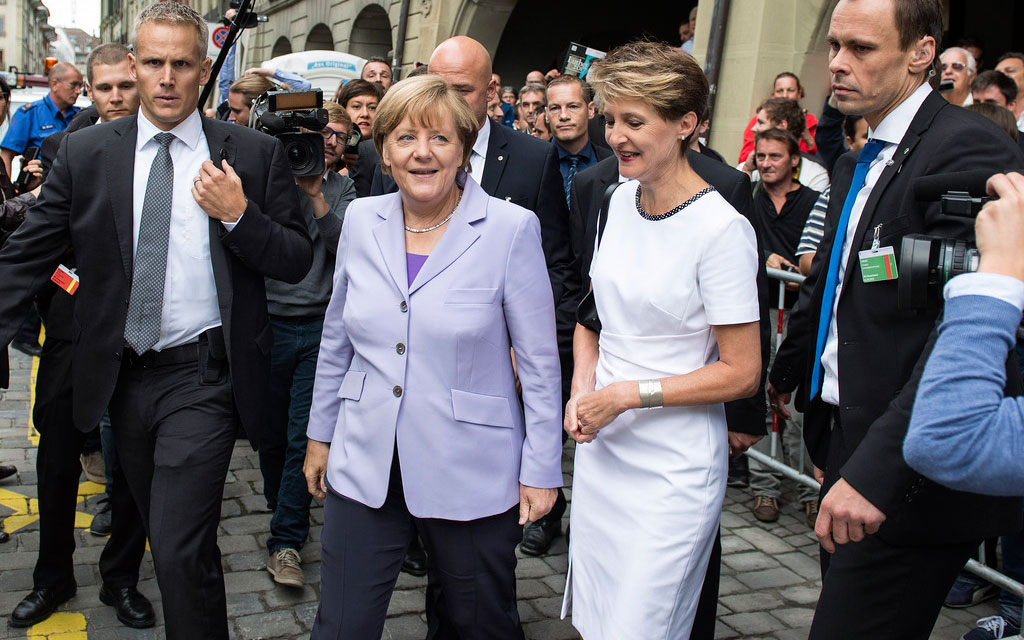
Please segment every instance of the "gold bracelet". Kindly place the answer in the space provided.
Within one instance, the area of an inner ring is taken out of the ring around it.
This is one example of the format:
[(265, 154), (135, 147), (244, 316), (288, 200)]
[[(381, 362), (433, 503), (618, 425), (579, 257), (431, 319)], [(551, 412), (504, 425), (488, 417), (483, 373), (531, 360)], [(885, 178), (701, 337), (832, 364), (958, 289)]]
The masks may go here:
[(638, 380), (640, 399), (642, 408), (657, 408), (663, 406), (663, 393), (661, 379)]

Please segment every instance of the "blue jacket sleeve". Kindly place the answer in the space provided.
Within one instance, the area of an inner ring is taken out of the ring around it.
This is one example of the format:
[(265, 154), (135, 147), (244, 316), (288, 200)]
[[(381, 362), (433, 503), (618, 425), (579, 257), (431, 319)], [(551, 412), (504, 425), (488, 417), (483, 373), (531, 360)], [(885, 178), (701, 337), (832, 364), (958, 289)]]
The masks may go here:
[(27, 146), (32, 122), (31, 114), (22, 107), (12, 114), (9, 127), (4, 137), (0, 147), (12, 150), (18, 154), (23, 153)]
[(221, 104), (228, 100), (229, 89), (235, 78), (235, 55), (236, 49), (234, 44), (229, 50), (226, 56), (222, 67), (218, 76), (218, 88), (220, 95)]
[(1024, 398), (1003, 397), (1006, 357), (1014, 342), (1021, 315), (1015, 306), (993, 297), (978, 295), (963, 295), (946, 300), (944, 319), (933, 351), (924, 369), (903, 450), (906, 461), (911, 467), (932, 480), (953, 489), (991, 495), (1022, 496), (1024, 491)]
[(275, 70), (273, 76), (276, 81), (288, 84), (291, 90), (302, 91), (308, 91), (311, 87), (311, 83), (301, 76), (297, 74), (282, 70)]

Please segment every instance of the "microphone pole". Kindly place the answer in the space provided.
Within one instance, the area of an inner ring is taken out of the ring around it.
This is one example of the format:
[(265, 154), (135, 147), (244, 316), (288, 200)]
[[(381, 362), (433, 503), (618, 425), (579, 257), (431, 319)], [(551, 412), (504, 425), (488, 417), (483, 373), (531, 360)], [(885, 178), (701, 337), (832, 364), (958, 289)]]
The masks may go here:
[(204, 87), (197, 106), (201, 110), (208, 101), (225, 60), (228, 52), (235, 43), (245, 25), (249, 25), (252, 10), (253, 0), (241, 0), (236, 15), (230, 24), (228, 33), (218, 55), (211, 68), (210, 78)]

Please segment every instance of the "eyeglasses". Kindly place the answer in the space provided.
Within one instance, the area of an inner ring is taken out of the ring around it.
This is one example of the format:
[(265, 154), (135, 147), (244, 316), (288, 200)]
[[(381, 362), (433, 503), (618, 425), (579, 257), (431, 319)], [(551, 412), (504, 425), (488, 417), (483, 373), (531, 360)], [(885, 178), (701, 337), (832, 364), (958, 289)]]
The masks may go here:
[(325, 128), (320, 132), (323, 137), (325, 141), (329, 141), (333, 138), (337, 138), (340, 139), (340, 136), (346, 133), (341, 131), (336, 131), (329, 128)]
[(951, 63), (941, 63), (941, 70), (945, 71), (951, 67), (954, 71), (958, 72), (962, 72), (966, 67), (965, 63), (957, 62), (953, 62)]
[(63, 80), (58, 81), (76, 90), (80, 90), (84, 87), (83, 82), (79, 81), (75, 82), (70, 82)]

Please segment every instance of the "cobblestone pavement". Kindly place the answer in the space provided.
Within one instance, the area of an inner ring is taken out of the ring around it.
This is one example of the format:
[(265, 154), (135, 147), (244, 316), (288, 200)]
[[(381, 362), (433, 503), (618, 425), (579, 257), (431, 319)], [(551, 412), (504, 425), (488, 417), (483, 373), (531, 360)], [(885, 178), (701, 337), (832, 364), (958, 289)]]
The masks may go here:
[[(779, 522), (767, 525), (757, 522), (749, 512), (750, 497), (744, 490), (728, 489), (722, 520), (723, 560), (717, 638), (771, 638), (779, 640), (806, 638), (819, 588), (816, 542), (796, 505), (784, 504)], [(317, 608), (322, 507), (313, 505), (311, 540), (302, 550), (303, 568), (309, 584), (301, 590), (276, 586), (265, 569), (266, 555), (264, 541), (269, 521), (256, 454), (242, 441), (236, 447), (225, 486), (219, 542), (223, 557), (232, 638), (244, 639), (307, 638)], [(6, 618), (32, 585), (32, 570), (37, 554), (35, 443), (29, 428), (31, 360), (12, 350), (12, 387), (0, 397), (0, 463), (16, 463), (20, 473), (0, 483), (0, 513), (12, 540), (0, 546), (0, 616)], [(48, 621), (27, 630), (11, 629), (0, 619), (0, 638), (75, 640), (139, 639), (164, 638), (162, 627), (137, 631), (119, 625), (111, 608), (99, 604), (98, 560), (104, 540), (86, 532), (100, 487), (83, 481), (79, 506), (75, 575), (79, 586), (77, 595)], [(568, 620), (558, 620), (567, 562), (567, 544), (561, 536), (545, 558), (521, 557), (517, 570), (520, 613), (528, 640), (553, 640), (578, 638)], [(417, 640), (425, 636), (424, 607), (425, 579), (401, 575), (390, 605), (384, 639)], [(996, 614), (996, 606), (990, 602), (966, 610), (942, 609), (932, 640), (955, 640), (981, 616)], [(158, 590), (147, 551), (139, 587), (155, 604), (159, 623), (163, 623)], [(567, 447), (564, 459), (568, 484), (572, 449)]]

